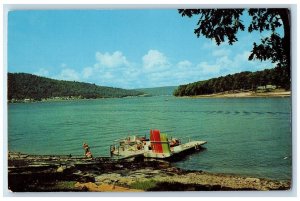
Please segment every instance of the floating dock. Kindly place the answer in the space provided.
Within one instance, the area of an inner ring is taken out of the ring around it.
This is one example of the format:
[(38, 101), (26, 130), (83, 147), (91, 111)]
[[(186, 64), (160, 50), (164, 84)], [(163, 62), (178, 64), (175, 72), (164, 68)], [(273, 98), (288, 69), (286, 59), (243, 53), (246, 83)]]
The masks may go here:
[(111, 146), (111, 155), (116, 156), (121, 159), (128, 158), (143, 156), (143, 157), (148, 158), (167, 159), (185, 152), (195, 150), (200, 150), (201, 146), (207, 143), (206, 141), (190, 141), (186, 143), (181, 143), (177, 138), (171, 138), (171, 140), (168, 140), (167, 135), (162, 133), (158, 130), (150, 130), (150, 139), (147, 140), (145, 137), (141, 138), (134, 136), (129, 137), (119, 142), (119, 145), (115, 146)]

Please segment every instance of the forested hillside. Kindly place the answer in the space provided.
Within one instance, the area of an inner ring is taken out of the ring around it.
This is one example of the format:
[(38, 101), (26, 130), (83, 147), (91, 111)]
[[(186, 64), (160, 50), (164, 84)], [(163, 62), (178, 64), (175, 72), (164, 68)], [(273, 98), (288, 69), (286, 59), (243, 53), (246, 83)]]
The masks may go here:
[(279, 67), (272, 69), (266, 69), (262, 71), (252, 72), (247, 71), (245, 72), (237, 73), (232, 75), (228, 75), (203, 81), (200, 81), (184, 85), (181, 85), (172, 93), (176, 96), (188, 96), (209, 94), (218, 93), (227, 91), (238, 90), (249, 90), (256, 91), (257, 87), (260, 86), (271, 85), (275, 85), (279, 88), (283, 88), (287, 90), (290, 89), (290, 79), (289, 74), (285, 72), (286, 71)]
[(164, 87), (160, 87), (150, 88), (146, 88), (134, 89), (136, 90), (144, 93), (151, 96), (160, 96), (169, 95), (173, 95), (174, 90), (178, 87), (176, 86), (168, 86)]
[(8, 101), (17, 100), (22, 100), (27, 99), (39, 101), (43, 99), (67, 97), (70, 98), (108, 98), (117, 97), (136, 96), (141, 95), (144, 93), (132, 90), (128, 90), (117, 88), (98, 86), (94, 84), (72, 81), (64, 81), (47, 78), (25, 73), (8, 73)]

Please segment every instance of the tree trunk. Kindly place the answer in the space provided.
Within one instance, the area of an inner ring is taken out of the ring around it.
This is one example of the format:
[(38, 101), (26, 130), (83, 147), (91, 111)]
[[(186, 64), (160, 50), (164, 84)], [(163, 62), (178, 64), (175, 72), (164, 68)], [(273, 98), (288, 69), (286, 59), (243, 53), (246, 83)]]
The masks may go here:
[(287, 57), (288, 68), (290, 68), (290, 60), (291, 60), (290, 56), (290, 52), (291, 46), (290, 48), (291, 40), (291, 34), (290, 27), (291, 29), (290, 22), (290, 10), (288, 9), (279, 9), (279, 14), (281, 18), (283, 23), (284, 33), (283, 43), (283, 47), (287, 54), (286, 53)]
[(289, 83), (285, 83), (285, 88), (289, 88), (290, 86), (291, 78), (290, 74), (291, 76), (291, 32), (290, 11), (289, 9), (279, 9), (279, 14), (282, 20), (283, 24), (284, 31), (283, 44), (283, 48), (286, 54), (287, 66), (285, 66), (283, 70), (286, 74)]

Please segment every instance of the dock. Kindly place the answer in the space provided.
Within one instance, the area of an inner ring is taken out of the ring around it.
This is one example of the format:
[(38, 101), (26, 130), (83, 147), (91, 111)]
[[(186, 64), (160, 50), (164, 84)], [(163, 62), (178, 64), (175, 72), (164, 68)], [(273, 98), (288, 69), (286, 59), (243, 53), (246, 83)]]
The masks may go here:
[(177, 155), (182, 154), (189, 151), (196, 151), (200, 149), (201, 147), (201, 145), (203, 145), (207, 143), (206, 141), (191, 141), (186, 143), (178, 145), (179, 146), (170, 147), (170, 151), (159, 153), (154, 151), (148, 151), (144, 153), (144, 157), (148, 158), (152, 158), (167, 159), (174, 157)]
[[(167, 159), (171, 158), (176, 155), (184, 153), (190, 151), (196, 151), (202, 148), (200, 147), (208, 142), (204, 141), (192, 141), (172, 147), (171, 148), (168, 141), (156, 142), (158, 141), (150, 141), (145, 144), (145, 145), (143, 149), (139, 150), (132, 149), (118, 150), (117, 154), (113, 155), (118, 159), (126, 159), (138, 157), (151, 158), (163, 159)], [(163, 144), (166, 146), (165, 150), (159, 151), (158, 152), (157, 147), (153, 146), (152, 150), (147, 148), (152, 145), (150, 144)]]
[(188, 142), (180, 145), (176, 147), (174, 147), (174, 154), (175, 154), (186, 151), (193, 149), (199, 150), (197, 149), (199, 149), (201, 145), (203, 145), (207, 143), (207, 141), (190, 141), (192, 142)]

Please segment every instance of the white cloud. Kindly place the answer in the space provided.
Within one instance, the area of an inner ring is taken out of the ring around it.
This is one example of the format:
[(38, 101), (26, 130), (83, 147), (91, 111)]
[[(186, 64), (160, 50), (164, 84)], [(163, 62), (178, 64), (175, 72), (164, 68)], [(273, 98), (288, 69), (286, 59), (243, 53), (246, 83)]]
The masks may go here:
[(109, 86), (125, 88), (148, 87), (174, 85), (188, 83), (237, 72), (239, 71), (243, 71), (243, 67), (250, 65), (247, 59), (248, 59), (249, 52), (242, 52), (233, 57), (229, 57), (230, 50), (222, 49), (210, 49), (209, 54), (214, 55), (215, 59), (207, 59), (213, 57), (209, 56), (200, 62), (195, 64), (188, 60), (183, 60), (176, 63), (172, 64), (164, 54), (157, 50), (149, 50), (142, 58), (142, 66), (128, 61), (125, 55), (120, 51), (116, 51), (112, 53), (107, 52), (105, 53), (96, 52), (95, 55), (96, 59), (95, 63), (91, 66), (83, 68), (79, 73), (71, 68), (65, 67), (56, 78), (66, 80), (80, 80), (105, 86)]
[(245, 51), (241, 53), (236, 55), (234, 59), (235, 60), (237, 61), (235, 62), (243, 62), (248, 61), (249, 55), (252, 54), (248, 51)]
[(223, 69), (236, 67), (237, 62), (234, 58), (233, 60), (231, 59), (227, 56), (221, 56), (223, 57), (219, 57), (218, 60), (217, 58), (215, 64), (213, 65), (217, 65), (221, 68), (223, 68)]
[(93, 75), (94, 71), (95, 70), (91, 67), (87, 67), (83, 69), (82, 74), (83, 78), (86, 79)]
[[(100, 66), (107, 67), (113, 67), (124, 66), (128, 66), (129, 64), (129, 63), (126, 58), (123, 54), (123, 53), (119, 51), (115, 51), (115, 52), (111, 54), (107, 52), (106, 53), (96, 52), (96, 59), (98, 62)], [(98, 64), (97, 67), (99, 67)]]
[[(106, 52), (107, 53), (96, 52), (94, 64), (77, 71), (64, 65), (60, 73), (54, 78), (65, 80), (79, 80), (104, 86), (108, 86), (124, 88), (153, 87), (178, 85), (212, 78), (248, 70), (254, 71), (266, 68), (266, 63), (262, 63), (258, 61), (248, 61), (249, 51), (241, 51), (233, 56), (232, 55), (233, 51), (222, 48), (217, 49), (212, 47), (207, 51), (203, 51), (204, 56), (198, 63), (193, 63), (188, 60), (177, 61), (172, 64), (164, 54), (158, 50), (149, 50), (141, 59), (140, 65), (129, 61), (121, 51), (116, 51), (112, 53)], [(49, 73), (45, 70), (40, 70), (40, 73)]]
[(142, 58), (144, 70), (149, 71), (161, 71), (169, 67), (170, 65), (168, 60), (166, 56), (162, 53), (157, 50), (149, 50), (147, 54), (142, 57), (144, 58)]
[(177, 66), (178, 66), (179, 68), (186, 69), (192, 66), (193, 65), (190, 61), (186, 60), (178, 62)]
[(110, 72), (106, 72), (100, 77), (105, 80), (112, 81), (112, 80), (114, 77), (114, 75)]
[(230, 53), (231, 52), (230, 49), (220, 48), (216, 49), (215, 48), (212, 52), (212, 55), (216, 57), (223, 56), (228, 56)]
[(48, 76), (49, 75), (49, 71), (43, 68), (40, 68), (38, 71), (33, 73), (34, 74), (40, 76)]
[(81, 74), (83, 81), (89, 82), (96, 83), (103, 86), (109, 86), (126, 88), (132, 88), (140, 79), (140, 75), (141, 71), (140, 67), (131, 62), (129, 62), (123, 53), (119, 51), (116, 51), (112, 53), (107, 52), (105, 53), (96, 52), (95, 56), (96, 62), (91, 66), (83, 68)]
[(66, 69), (62, 69), (60, 73), (61, 74), (59, 74), (56, 76), (53, 77), (56, 79), (62, 80), (75, 81), (80, 81), (80, 74), (73, 69), (69, 68), (64, 68)]
[(220, 64), (218, 62), (214, 64), (209, 64), (206, 62), (202, 62), (198, 64), (197, 67), (200, 70), (203, 75), (212, 74), (216, 74), (220, 72), (220, 68), (221, 68)]

